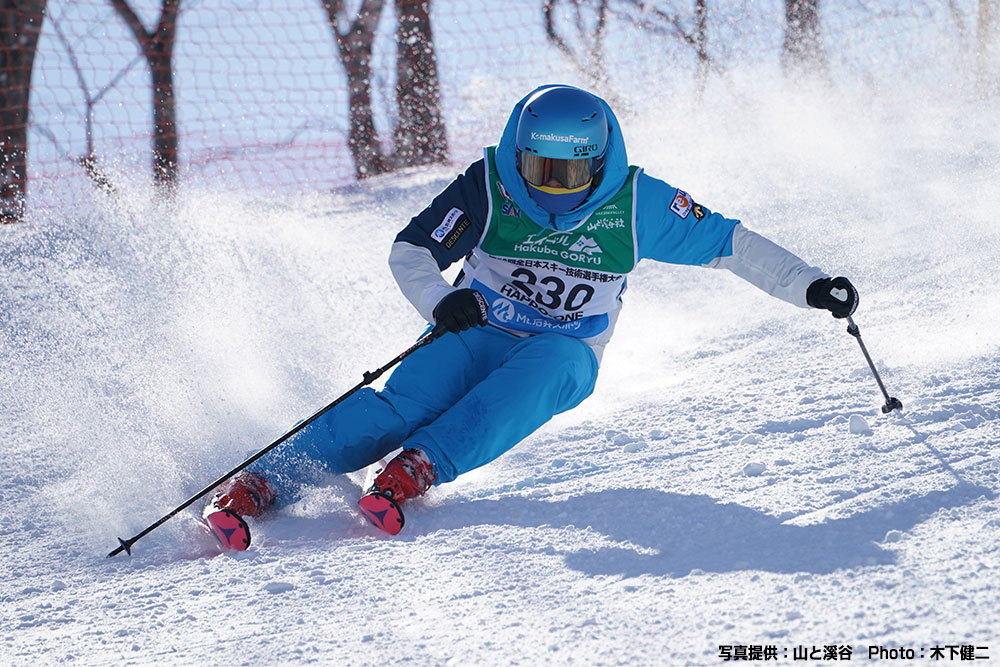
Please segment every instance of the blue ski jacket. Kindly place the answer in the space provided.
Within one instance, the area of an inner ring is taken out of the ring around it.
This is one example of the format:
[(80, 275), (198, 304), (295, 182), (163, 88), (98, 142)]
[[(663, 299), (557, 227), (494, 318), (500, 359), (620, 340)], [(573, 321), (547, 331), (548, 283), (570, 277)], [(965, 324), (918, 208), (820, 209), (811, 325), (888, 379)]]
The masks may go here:
[[(634, 177), (634, 229), (636, 262), (646, 259), (669, 263), (727, 269), (772, 295), (801, 307), (806, 307), (806, 288), (815, 280), (828, 275), (739, 223), (701, 205), (681, 189), (639, 170)], [(473, 162), (398, 234), (390, 254), (390, 267), (403, 293), (428, 322), (433, 322), (433, 309), (450, 290), (471, 286), (476, 264), (495, 203), (491, 201), (488, 157)], [(602, 100), (610, 124), (609, 143), (602, 178), (582, 205), (567, 213), (552, 215), (532, 199), (516, 167), (515, 134), (520, 111), (533, 90), (513, 108), (495, 150), (495, 170), (509, 203), (538, 226), (561, 233), (575, 229), (623, 190), (631, 174), (619, 121), (608, 104)], [(585, 338), (600, 359), (605, 344), (610, 339), (621, 303), (621, 297), (609, 310), (606, 328), (595, 336), (591, 330)], [(519, 336), (539, 333), (537, 327), (521, 326), (514, 320), (497, 320), (490, 323)], [(459, 260), (466, 263), (454, 286), (443, 279), (441, 272)]]

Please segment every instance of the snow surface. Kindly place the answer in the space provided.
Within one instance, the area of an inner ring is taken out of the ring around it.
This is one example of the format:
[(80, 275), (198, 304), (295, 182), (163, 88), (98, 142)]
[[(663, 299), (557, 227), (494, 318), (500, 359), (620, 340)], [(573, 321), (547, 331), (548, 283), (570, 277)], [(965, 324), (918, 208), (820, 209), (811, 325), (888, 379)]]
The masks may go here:
[(104, 555), (192, 494), (407, 347), (422, 325), (393, 283), (385, 262), (392, 237), (462, 165), (380, 178), (340, 192), (281, 200), (185, 191), (173, 209), (141, 194), (46, 215), (0, 232), (0, 378), (4, 387), (0, 456), (0, 664), (110, 663), (720, 664), (720, 645), (775, 645), (779, 650), (831, 645), (852, 647), (854, 661), (866, 661), (868, 646), (976, 645), (981, 665), (1000, 660), (1000, 428), (1000, 307), (994, 272), (1000, 253), (1000, 137), (994, 105), (970, 103), (953, 91), (798, 95), (773, 85), (741, 99), (711, 99), (701, 109), (677, 100), (623, 119), (632, 160), (835, 274), (851, 276), (863, 298), (855, 319), (891, 393), (903, 401), (905, 412), (881, 415), (882, 396), (844, 322), (772, 299), (726, 272), (647, 263), (634, 272), (616, 338), (609, 344), (596, 394), (576, 410), (559, 416), (504, 457), (409, 504), (405, 532), (391, 539), (366, 524), (354, 510), (362, 473), (310, 488), (304, 500), (255, 525), (255, 545), (247, 553), (218, 555), (189, 511), (136, 543), (133, 557)]

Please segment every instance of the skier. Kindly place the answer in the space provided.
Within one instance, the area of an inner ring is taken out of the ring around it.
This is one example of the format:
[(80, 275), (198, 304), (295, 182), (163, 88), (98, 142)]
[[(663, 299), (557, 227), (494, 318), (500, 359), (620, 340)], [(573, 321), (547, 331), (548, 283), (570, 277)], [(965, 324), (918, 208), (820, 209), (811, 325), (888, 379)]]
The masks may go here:
[[(361, 469), (402, 447), (361, 497), (360, 508), (376, 526), (394, 535), (403, 527), (401, 503), (499, 457), (554, 416), (576, 406), (593, 391), (602, 352), (616, 325), (628, 274), (641, 259), (727, 269), (765, 291), (795, 305), (829, 310), (840, 319), (854, 313), (859, 295), (846, 277), (831, 277), (736, 221), (713, 212), (684, 192), (629, 165), (619, 123), (606, 101), (578, 88), (547, 84), (530, 93), (515, 106), (498, 142), (452, 182), (396, 236), (389, 258), (390, 268), (404, 295), (430, 324), (448, 333), (403, 360), (381, 391), (364, 388), (319, 418), (273, 455), (218, 489), (206, 512), (235, 526), (243, 516), (259, 516), (280, 496), (316, 473), (344, 473)], [(442, 271), (461, 259), (465, 262), (454, 286), (443, 279)]]

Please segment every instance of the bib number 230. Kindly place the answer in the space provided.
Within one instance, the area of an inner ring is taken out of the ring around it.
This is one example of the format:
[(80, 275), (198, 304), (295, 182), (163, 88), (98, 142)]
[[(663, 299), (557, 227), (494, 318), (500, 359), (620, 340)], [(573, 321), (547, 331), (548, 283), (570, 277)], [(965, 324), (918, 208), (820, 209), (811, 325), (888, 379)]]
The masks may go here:
[(523, 293), (534, 298), (540, 305), (553, 310), (561, 308), (570, 312), (578, 310), (588, 303), (594, 295), (594, 288), (590, 285), (584, 283), (574, 284), (566, 294), (567, 284), (556, 276), (546, 276), (540, 279), (530, 270), (523, 268), (518, 268), (511, 273), (512, 284)]

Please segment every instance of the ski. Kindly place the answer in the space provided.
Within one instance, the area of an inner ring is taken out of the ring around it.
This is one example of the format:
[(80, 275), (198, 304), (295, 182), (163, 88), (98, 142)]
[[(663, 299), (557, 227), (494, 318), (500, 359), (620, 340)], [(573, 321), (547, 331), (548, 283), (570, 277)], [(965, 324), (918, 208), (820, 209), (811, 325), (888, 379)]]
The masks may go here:
[(362, 496), (359, 501), (359, 505), (362, 512), (376, 527), (392, 535), (398, 534), (403, 527), (405, 519), (400, 507), (397, 503), (387, 496), (377, 493), (369, 493)]
[(210, 505), (206, 509), (202, 519), (203, 523), (219, 543), (223, 550), (232, 551), (243, 551), (249, 548), (251, 541), (250, 529), (244, 519), (234, 512), (227, 509), (216, 509)]
[(405, 520), (399, 505), (388, 497), (371, 491), (377, 476), (387, 465), (387, 460), (384, 458), (367, 468), (362, 487), (363, 494), (358, 503), (362, 513), (376, 527), (392, 535), (398, 534), (402, 528)]

